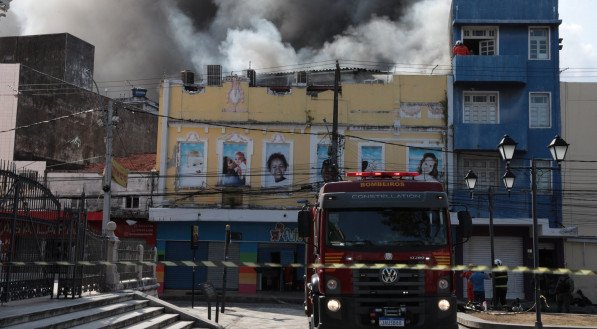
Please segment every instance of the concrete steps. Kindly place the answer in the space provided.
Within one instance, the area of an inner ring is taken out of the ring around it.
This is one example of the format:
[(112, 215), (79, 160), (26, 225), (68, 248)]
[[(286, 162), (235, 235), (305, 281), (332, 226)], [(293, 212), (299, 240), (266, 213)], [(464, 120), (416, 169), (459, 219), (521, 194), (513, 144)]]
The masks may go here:
[(117, 328), (140, 329), (144, 328), (148, 329), (161, 328), (174, 329), (197, 328), (222, 328), (221, 326), (209, 320), (198, 317), (160, 299), (138, 292), (122, 293), (104, 294), (74, 299), (40, 299), (38, 303), (32, 302), (22, 305), (17, 305), (4, 309), (0, 309), (0, 327), (11, 329), (47, 328), (55, 329), (68, 328), (83, 329), (100, 328), (113, 329)]

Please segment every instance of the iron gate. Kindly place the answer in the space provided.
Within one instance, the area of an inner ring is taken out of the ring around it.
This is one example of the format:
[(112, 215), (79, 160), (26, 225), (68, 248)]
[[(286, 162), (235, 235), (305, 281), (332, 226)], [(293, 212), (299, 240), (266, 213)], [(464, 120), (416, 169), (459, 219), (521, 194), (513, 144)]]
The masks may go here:
[(14, 166), (3, 162), (0, 166), (0, 302), (5, 302), (43, 296), (80, 296), (84, 290), (102, 290), (104, 281), (104, 269), (100, 266), (83, 266), (78, 263), (82, 261), (105, 260), (106, 248), (105, 238), (93, 234), (87, 229), (84, 204), (78, 209), (62, 209), (59, 202), (48, 189), (31, 177), (35, 177), (35, 172), (17, 173)]

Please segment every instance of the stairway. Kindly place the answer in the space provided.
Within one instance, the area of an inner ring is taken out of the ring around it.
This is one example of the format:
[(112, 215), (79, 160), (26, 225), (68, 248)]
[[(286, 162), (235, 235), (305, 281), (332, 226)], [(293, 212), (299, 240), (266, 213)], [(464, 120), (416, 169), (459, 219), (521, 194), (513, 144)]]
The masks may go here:
[(57, 299), (41, 298), (20, 302), (9, 303), (0, 307), (0, 328), (20, 329), (35, 328), (75, 328), (79, 329), (102, 328), (128, 328), (132, 329), (151, 328), (181, 329), (188, 328), (223, 328), (216, 323), (199, 317), (176, 306), (140, 292), (127, 292), (125, 293), (112, 293), (100, 294), (74, 299)]

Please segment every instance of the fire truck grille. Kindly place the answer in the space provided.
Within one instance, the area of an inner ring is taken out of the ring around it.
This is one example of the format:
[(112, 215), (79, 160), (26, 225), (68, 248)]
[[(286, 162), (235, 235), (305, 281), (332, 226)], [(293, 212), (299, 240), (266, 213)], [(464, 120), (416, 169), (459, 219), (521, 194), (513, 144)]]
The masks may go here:
[(407, 309), (406, 318), (410, 325), (419, 325), (424, 318), (422, 315), (425, 308), (425, 276), (424, 271), (410, 270), (396, 270), (395, 282), (387, 277), (393, 277), (394, 272), (385, 273), (385, 283), (384, 278), (383, 269), (362, 269), (353, 271), (353, 291), (357, 300), (357, 311), (361, 320), (363, 325), (371, 324), (371, 315), (372, 309), (394, 308)]

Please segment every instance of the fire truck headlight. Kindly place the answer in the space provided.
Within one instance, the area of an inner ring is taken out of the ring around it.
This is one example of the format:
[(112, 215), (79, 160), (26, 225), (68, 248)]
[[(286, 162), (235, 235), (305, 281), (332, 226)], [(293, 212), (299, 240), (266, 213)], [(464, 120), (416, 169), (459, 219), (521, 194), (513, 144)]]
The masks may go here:
[(341, 304), (339, 300), (335, 299), (330, 299), (327, 303), (327, 307), (329, 311), (335, 312), (339, 311), (341, 307)]
[(327, 292), (331, 292), (331, 293), (335, 292), (339, 292), (339, 284), (338, 280), (334, 278), (331, 278), (327, 280), (326, 283)]
[(444, 292), (449, 291), (450, 285), (449, 286), (449, 282), (446, 278), (442, 278), (438, 280), (438, 288), (440, 292)]
[(450, 303), (449, 301), (445, 299), (440, 299), (438, 303), (438, 308), (442, 311), (446, 311), (450, 309)]

